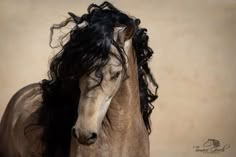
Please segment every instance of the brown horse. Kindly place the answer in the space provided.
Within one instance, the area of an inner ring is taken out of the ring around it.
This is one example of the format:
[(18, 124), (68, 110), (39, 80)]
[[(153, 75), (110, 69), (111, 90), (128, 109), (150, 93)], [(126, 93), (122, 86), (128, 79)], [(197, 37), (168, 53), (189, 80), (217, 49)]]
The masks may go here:
[[(152, 49), (148, 46), (148, 37), (146, 33), (147, 30), (139, 27), (140, 20), (130, 17), (107, 2), (100, 5), (91, 4), (88, 9), (88, 13), (79, 17), (69, 12), (70, 17), (61, 23), (52, 26), (51, 31), (51, 40), (53, 35), (53, 30), (62, 28), (71, 23), (76, 24), (70, 32), (59, 39), (61, 48), (60, 52), (55, 55), (51, 61), (49, 73), (49, 79), (38, 83), (29, 85), (20, 90), (13, 96), (8, 105), (2, 118), (0, 126), (0, 156), (3, 157), (118, 157), (149, 157), (149, 135), (151, 131), (149, 117), (153, 108), (152, 103), (157, 97), (156, 93), (157, 85), (153, 78), (148, 65), (148, 61), (153, 53)], [(69, 39), (65, 42), (65, 38)]]

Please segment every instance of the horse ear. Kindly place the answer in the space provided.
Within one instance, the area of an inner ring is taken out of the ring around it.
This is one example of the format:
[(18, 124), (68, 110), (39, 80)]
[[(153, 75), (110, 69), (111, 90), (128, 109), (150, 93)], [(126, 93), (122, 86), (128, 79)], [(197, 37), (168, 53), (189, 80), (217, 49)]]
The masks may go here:
[(114, 40), (118, 42), (118, 43), (123, 45), (125, 42), (126, 41), (130, 39), (130, 37), (131, 39), (134, 33), (134, 27), (130, 25), (131, 26), (123, 26), (115, 27), (113, 32), (113, 36)]

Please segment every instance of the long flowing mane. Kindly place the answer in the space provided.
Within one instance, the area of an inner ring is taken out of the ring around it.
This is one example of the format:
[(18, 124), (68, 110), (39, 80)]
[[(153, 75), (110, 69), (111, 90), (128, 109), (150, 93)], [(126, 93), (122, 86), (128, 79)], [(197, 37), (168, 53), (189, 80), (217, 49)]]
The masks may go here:
[[(113, 33), (114, 27), (121, 26), (127, 26), (131, 24), (139, 24), (141, 20), (130, 17), (107, 2), (100, 5), (91, 4), (88, 8), (88, 13), (79, 17), (71, 13), (69, 13), (71, 17), (59, 24), (53, 25), (51, 28), (51, 35), (50, 44), (53, 34), (53, 30), (63, 28), (69, 23), (74, 23), (75, 27), (70, 32), (59, 39), (61, 46), (61, 50), (52, 58), (49, 73), (48, 71), (49, 79), (47, 80), (43, 80), (41, 84), (43, 96), (42, 106), (39, 110), (39, 119), (38, 124), (42, 126), (43, 132), (41, 140), (45, 146), (42, 156), (45, 157), (58, 157), (57, 151), (60, 150), (63, 157), (67, 157), (69, 153), (71, 134), (71, 129), (78, 115), (77, 114), (78, 103), (80, 98), (79, 80), (84, 75), (88, 75), (95, 71), (97, 77), (102, 81), (103, 77), (101, 69), (108, 63), (111, 45), (114, 45), (120, 53), (114, 57), (118, 58), (126, 73), (125, 65), (127, 61), (125, 55), (124, 49), (113, 39)], [(148, 62), (153, 53), (152, 49), (148, 46), (148, 36), (145, 29), (137, 27), (135, 30), (133, 38), (133, 46), (137, 57), (139, 81), (141, 111), (145, 125), (149, 133), (151, 132), (150, 121), (149, 117), (154, 107), (153, 107), (152, 103), (157, 97), (156, 91), (158, 87), (149, 69)], [(149, 86), (153, 86), (155, 90), (153, 93)], [(68, 37), (68, 41), (64, 43), (63, 40)]]

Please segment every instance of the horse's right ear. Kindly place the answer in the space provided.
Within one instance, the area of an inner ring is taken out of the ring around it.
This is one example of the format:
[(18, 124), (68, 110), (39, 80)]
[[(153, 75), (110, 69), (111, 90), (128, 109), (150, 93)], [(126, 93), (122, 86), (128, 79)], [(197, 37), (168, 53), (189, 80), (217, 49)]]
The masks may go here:
[(71, 16), (71, 17), (76, 23), (80, 23), (80, 17), (75, 15), (74, 13), (70, 12), (67, 13)]
[(118, 42), (118, 43), (122, 45), (133, 36), (134, 32), (135, 29), (133, 25), (128, 25), (130, 26), (123, 26), (115, 27), (113, 32), (113, 36), (114, 40)]

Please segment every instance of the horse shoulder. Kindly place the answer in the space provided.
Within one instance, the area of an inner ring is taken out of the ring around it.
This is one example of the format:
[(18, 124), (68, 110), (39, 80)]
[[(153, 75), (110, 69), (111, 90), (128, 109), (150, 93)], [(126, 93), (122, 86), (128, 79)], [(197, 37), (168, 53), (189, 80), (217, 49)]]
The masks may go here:
[[(0, 128), (0, 143), (4, 144), (5, 154), (17, 154), (21, 154), (25, 153), (25, 151), (29, 150), (29, 147), (32, 148), (32, 145), (38, 136), (34, 136), (40, 134), (40, 127), (36, 126), (37, 120), (37, 109), (41, 106), (42, 96), (41, 88), (39, 83), (34, 83), (36, 84), (31, 84), (19, 90), (11, 99), (8, 104), (4, 114), (1, 121)], [(0, 146), (0, 152), (2, 152), (2, 148)], [(15, 156), (13, 155), (6, 155), (9, 156)]]

